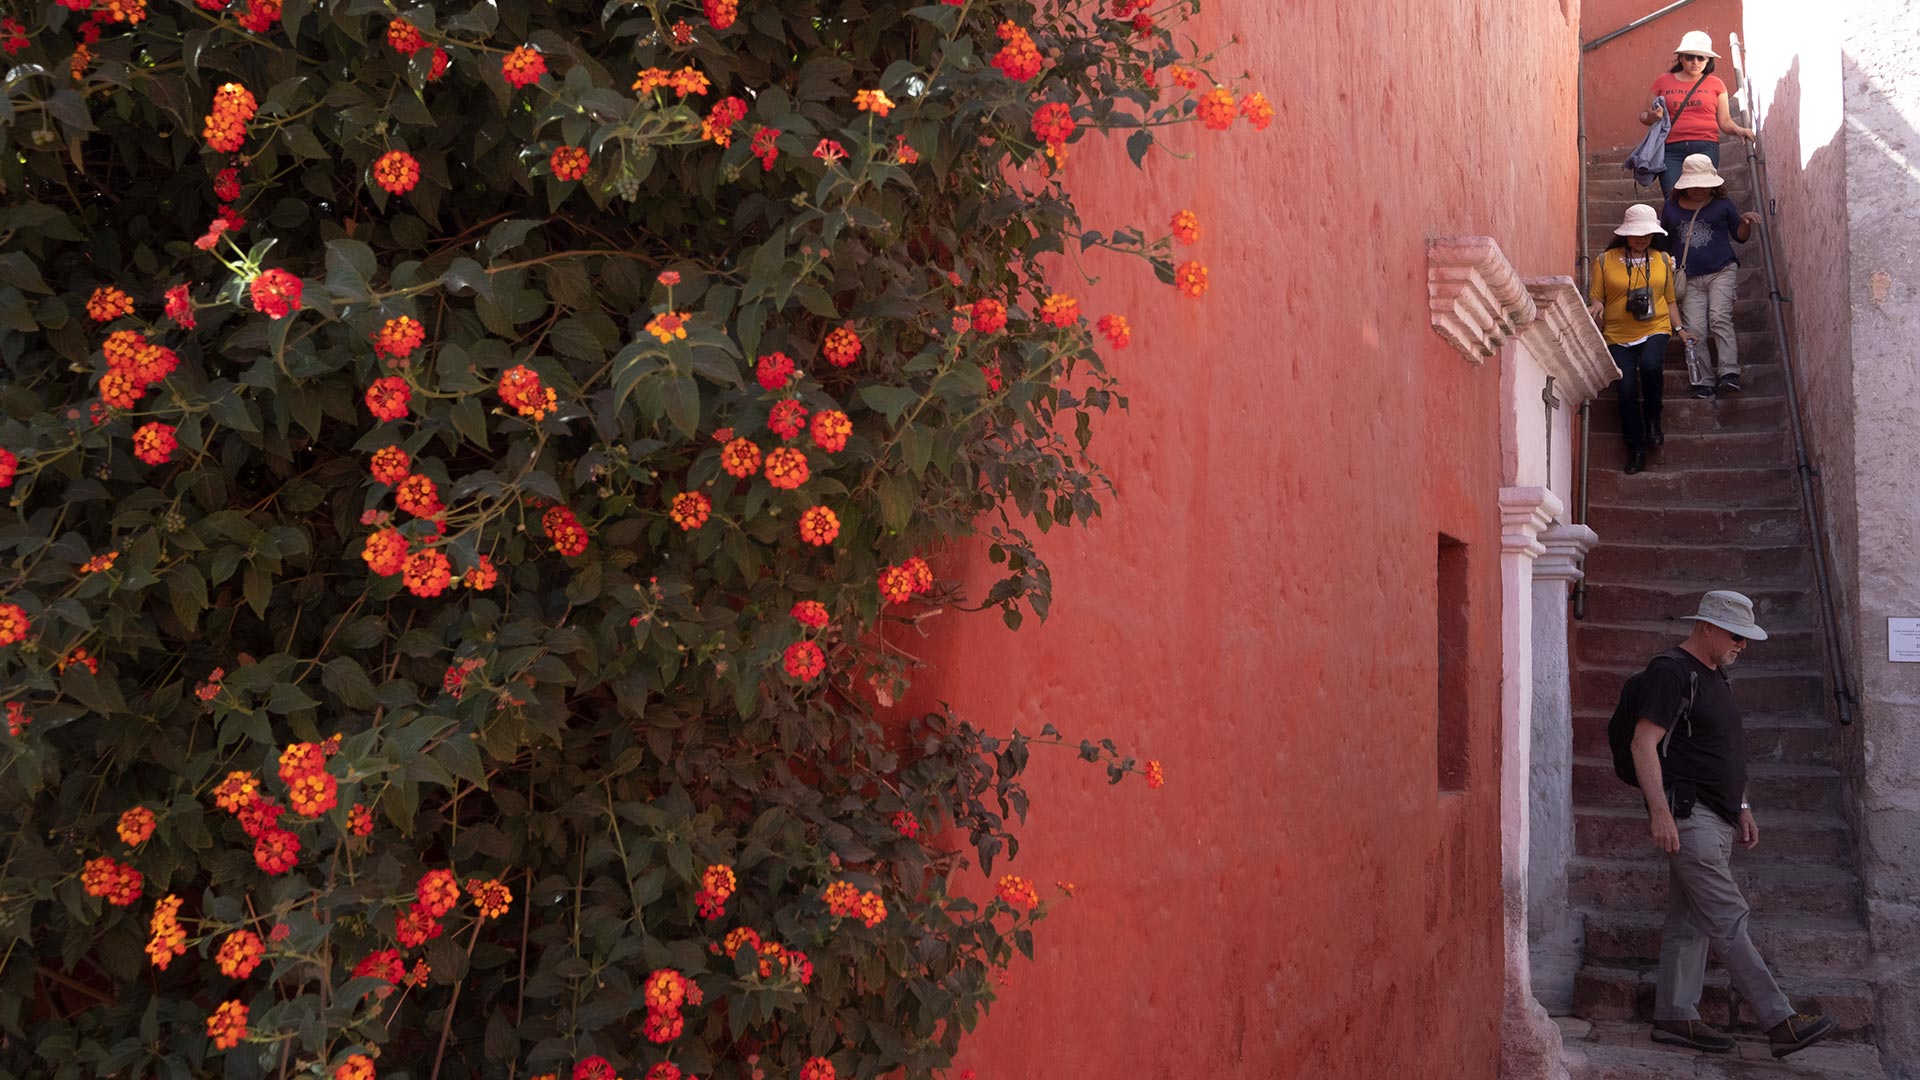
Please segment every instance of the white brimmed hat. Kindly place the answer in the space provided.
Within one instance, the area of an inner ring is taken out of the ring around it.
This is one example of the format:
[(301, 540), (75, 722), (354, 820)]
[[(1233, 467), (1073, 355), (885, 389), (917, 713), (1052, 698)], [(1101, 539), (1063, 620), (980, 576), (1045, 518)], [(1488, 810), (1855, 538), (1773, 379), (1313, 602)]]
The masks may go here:
[(1673, 185), (1674, 190), (1693, 188), (1712, 188), (1722, 186), (1725, 181), (1718, 173), (1712, 160), (1706, 154), (1691, 154), (1684, 159), (1681, 176)]
[(1707, 32), (1695, 30), (1686, 33), (1674, 51), (1678, 54), (1696, 54), (1719, 59), (1719, 54), (1713, 50), (1711, 37)]
[(1686, 620), (1709, 623), (1736, 635), (1755, 641), (1765, 641), (1769, 635), (1754, 622), (1753, 602), (1745, 595), (1729, 590), (1715, 590), (1707, 593), (1701, 598), (1697, 615), (1681, 617)]
[(1659, 224), (1657, 211), (1652, 206), (1645, 204), (1637, 204), (1627, 207), (1622, 222), (1614, 231), (1616, 236), (1666, 235), (1666, 230)]

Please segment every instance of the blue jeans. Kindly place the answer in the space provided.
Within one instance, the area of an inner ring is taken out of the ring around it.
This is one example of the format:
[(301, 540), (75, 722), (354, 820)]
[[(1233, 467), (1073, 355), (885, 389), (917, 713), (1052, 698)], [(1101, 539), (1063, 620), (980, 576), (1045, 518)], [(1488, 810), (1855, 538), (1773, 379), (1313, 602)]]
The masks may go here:
[(1719, 141), (1691, 140), (1687, 141), (1670, 141), (1665, 144), (1665, 168), (1659, 180), (1664, 199), (1671, 194), (1673, 186), (1681, 175), (1684, 159), (1693, 154), (1706, 154), (1717, 168), (1719, 161)]
[(1647, 423), (1661, 418), (1663, 396), (1663, 368), (1669, 334), (1654, 334), (1637, 345), (1608, 344), (1610, 353), (1621, 374), (1618, 384), (1621, 421), (1626, 444), (1630, 451), (1645, 450), (1649, 444)]

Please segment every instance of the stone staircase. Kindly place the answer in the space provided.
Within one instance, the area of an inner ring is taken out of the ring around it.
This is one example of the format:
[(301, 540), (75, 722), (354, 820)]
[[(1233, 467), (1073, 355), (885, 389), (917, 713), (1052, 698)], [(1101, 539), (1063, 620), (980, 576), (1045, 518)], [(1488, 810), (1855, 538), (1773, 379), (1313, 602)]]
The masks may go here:
[[(1570, 902), (1585, 915), (1584, 962), (1576, 980), (1574, 1017), (1561, 1020), (1574, 1080), (1799, 1076), (1884, 1080), (1872, 1042), (1873, 998), (1863, 973), (1870, 950), (1841, 802), (1834, 729), (1829, 718), (1812, 565), (1793, 472), (1785, 397), (1756, 239), (1742, 270), (1735, 312), (1745, 391), (1705, 402), (1689, 398), (1682, 351), (1674, 341), (1665, 371), (1664, 446), (1651, 449), (1647, 472), (1627, 477), (1616, 400), (1610, 395), (1594, 404), (1589, 522), (1601, 539), (1586, 561), (1588, 600), (1574, 659), (1576, 853), (1569, 868)], [(1648, 1037), (1667, 876), (1665, 859), (1651, 847), (1640, 795), (1614, 778), (1605, 730), (1622, 682), (1662, 648), (1682, 638), (1701, 592), (1732, 587), (1751, 595), (1770, 640), (1748, 648), (1734, 676), (1745, 719), (1750, 757), (1750, 795), (1763, 838), (1754, 853), (1736, 849), (1733, 869), (1754, 908), (1754, 940), (1797, 1007), (1834, 1016), (1843, 1033), (1832, 1042), (1777, 1063), (1716, 960), (1700, 1010), (1705, 1020), (1743, 1038), (1734, 1054), (1706, 1055), (1653, 1044)], [(1589, 161), (1589, 245), (1597, 253), (1632, 202), (1658, 203), (1658, 188), (1642, 199), (1618, 168), (1623, 151)], [(1722, 172), (1742, 209), (1754, 206), (1743, 153), (1728, 143)]]

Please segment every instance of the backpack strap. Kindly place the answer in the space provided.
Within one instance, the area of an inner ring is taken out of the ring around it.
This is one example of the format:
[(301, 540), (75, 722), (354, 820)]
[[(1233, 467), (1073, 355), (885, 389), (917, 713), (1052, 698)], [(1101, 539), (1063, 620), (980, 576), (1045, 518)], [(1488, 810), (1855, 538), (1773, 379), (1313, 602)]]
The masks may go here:
[(1655, 661), (1666, 659), (1682, 667), (1688, 678), (1688, 692), (1659, 747), (1661, 757), (1667, 756), (1668, 747), (1683, 720), (1687, 723), (1689, 736), (1692, 735), (1691, 717), (1697, 694), (1697, 674), (1685, 661), (1684, 655), (1677, 647), (1656, 655)]

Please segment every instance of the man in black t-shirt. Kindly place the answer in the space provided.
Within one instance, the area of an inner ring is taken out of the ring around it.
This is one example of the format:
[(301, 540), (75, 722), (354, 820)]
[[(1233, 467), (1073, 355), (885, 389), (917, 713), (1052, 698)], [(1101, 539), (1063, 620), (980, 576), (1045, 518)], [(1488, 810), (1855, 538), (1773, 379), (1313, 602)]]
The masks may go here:
[(1746, 798), (1746, 752), (1739, 712), (1726, 672), (1750, 641), (1765, 641), (1766, 633), (1755, 624), (1752, 601), (1738, 592), (1714, 591), (1703, 596), (1691, 635), (1676, 649), (1655, 659), (1642, 682), (1632, 746), (1636, 774), (1648, 807), (1652, 840), (1670, 859), (1669, 902), (1662, 939), (1653, 1040), (1719, 1053), (1733, 1049), (1735, 1041), (1700, 1021), (1698, 1009), (1710, 944), (1768, 1032), (1773, 1056), (1781, 1058), (1829, 1036), (1835, 1024), (1826, 1017), (1795, 1012), (1749, 938), (1749, 908), (1728, 868), (1734, 840), (1751, 850), (1760, 836)]

